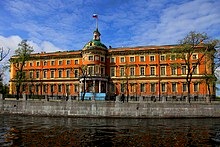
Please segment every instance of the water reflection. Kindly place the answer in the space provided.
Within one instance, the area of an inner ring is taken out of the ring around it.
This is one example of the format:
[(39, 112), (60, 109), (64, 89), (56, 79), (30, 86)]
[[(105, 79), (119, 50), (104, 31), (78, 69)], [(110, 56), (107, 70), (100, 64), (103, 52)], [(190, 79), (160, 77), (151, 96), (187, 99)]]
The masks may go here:
[(186, 146), (205, 146), (220, 145), (211, 139), (220, 131), (220, 118), (212, 119), (109, 119), (75, 118), (60, 118), (38, 117), (10, 116), (0, 116), (0, 146), (72, 146), (113, 146), (179, 146), (177, 147)]

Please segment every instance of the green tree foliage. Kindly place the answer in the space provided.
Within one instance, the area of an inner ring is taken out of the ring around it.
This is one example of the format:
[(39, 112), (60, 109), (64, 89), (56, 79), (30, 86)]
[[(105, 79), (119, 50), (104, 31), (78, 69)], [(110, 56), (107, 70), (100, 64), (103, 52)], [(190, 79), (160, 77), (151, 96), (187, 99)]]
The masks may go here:
[[(176, 54), (176, 58), (182, 59), (184, 63), (184, 66), (186, 66), (186, 82), (188, 91), (188, 95), (187, 97), (189, 104), (190, 102), (190, 93), (191, 95), (190, 87), (194, 73), (195, 74), (198, 67), (198, 65), (203, 64), (208, 62), (212, 64), (209, 66), (213, 66), (214, 65), (213, 58), (216, 51), (215, 48), (217, 42), (216, 40), (212, 40), (208, 37), (206, 33), (189, 32), (186, 36), (186, 37), (181, 40), (180, 39), (179, 46), (175, 49), (173, 50), (172, 54)], [(204, 73), (207, 84), (208, 83), (214, 82), (215, 80), (214, 74), (212, 72), (211, 74), (207, 72), (208, 73)], [(180, 69), (182, 65), (177, 63), (173, 66), (180, 67)], [(200, 55), (201, 56), (196, 56), (196, 58), (192, 57), (199, 53)]]
[(16, 72), (16, 76), (15, 74), (14, 80), (16, 84), (16, 95), (17, 101), (19, 98), (20, 93), (21, 95), (21, 87), (23, 82), (25, 81), (26, 77), (24, 70), (24, 68), (26, 61), (28, 61), (32, 52), (34, 51), (32, 47), (28, 44), (27, 45), (27, 40), (22, 40), (21, 43), (18, 44), (18, 48), (15, 51), (15, 56), (12, 57), (10, 61), (11, 63), (12, 61), (14, 68), (15, 66)]

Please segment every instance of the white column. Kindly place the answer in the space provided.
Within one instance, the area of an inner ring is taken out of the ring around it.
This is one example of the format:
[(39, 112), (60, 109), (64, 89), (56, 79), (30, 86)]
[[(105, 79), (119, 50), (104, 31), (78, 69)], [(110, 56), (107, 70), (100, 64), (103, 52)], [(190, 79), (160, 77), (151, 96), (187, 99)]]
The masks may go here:
[(93, 91), (95, 94), (95, 80), (93, 80)]
[(101, 81), (99, 81), (99, 93), (101, 93)]

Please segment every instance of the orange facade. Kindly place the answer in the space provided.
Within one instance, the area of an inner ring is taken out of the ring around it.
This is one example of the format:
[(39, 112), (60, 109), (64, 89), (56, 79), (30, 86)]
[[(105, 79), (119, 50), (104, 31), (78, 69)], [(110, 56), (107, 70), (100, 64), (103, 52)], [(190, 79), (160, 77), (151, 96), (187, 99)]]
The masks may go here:
[[(22, 89), (22, 93), (44, 95), (63, 95), (80, 96), (81, 92), (100, 93), (105, 93), (107, 98), (111, 99), (112, 96), (124, 94), (134, 98), (141, 96), (148, 98), (152, 98), (152, 97), (160, 99), (163, 97), (167, 97), (184, 98), (187, 94), (187, 88), (186, 79), (187, 71), (185, 63), (182, 58), (177, 58), (174, 53), (171, 54), (172, 49), (178, 47), (174, 45), (158, 46), (148, 46), (119, 48), (108, 48), (100, 42), (100, 34), (97, 28), (94, 32), (94, 38), (84, 46), (82, 50), (48, 53), (43, 52), (36, 54), (32, 54), (30, 60), (26, 61), (25, 70), (26, 79), (23, 83)], [(208, 65), (214, 61), (207, 60), (208, 56), (204, 56), (201, 63), (196, 67), (191, 80), (190, 93), (193, 97), (200, 98), (204, 98), (208, 93), (207, 84), (204, 77), (204, 74), (212, 74), (212, 68)], [(16, 70), (11, 63), (10, 84), (10, 94), (16, 94), (15, 80)], [(199, 59), (203, 54), (194, 52), (189, 62), (193, 62)], [(214, 94), (214, 87), (211, 87), (211, 94)], [(176, 62), (177, 63), (182, 66), (175, 67)], [(197, 46), (198, 50), (204, 46)]]

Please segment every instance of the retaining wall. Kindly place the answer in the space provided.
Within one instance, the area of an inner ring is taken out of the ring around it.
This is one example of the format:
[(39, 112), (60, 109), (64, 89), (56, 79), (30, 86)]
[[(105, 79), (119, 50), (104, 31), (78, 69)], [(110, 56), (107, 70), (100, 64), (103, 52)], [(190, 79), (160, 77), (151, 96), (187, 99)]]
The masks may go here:
[(53, 116), (81, 117), (112, 117), (129, 118), (127, 117), (134, 118), (171, 118), (204, 117), (220, 117), (220, 103), (177, 103), (166, 103), (158, 102), (154, 103), (138, 102), (124, 102), (126, 103), (119, 102), (97, 101), (38, 101), (6, 100), (0, 100), (0, 114), (15, 114), (30, 115)]

